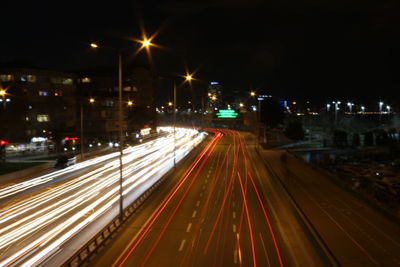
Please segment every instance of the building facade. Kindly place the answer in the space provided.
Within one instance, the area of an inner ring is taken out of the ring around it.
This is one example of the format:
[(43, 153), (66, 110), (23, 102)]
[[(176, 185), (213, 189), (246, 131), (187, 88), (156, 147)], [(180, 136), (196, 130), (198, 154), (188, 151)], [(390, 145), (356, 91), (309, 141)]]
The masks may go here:
[[(58, 143), (67, 138), (79, 139), (83, 136), (84, 145), (96, 142), (118, 141), (119, 123), (119, 112), (118, 108), (119, 94), (117, 74), (109, 71), (88, 71), (73, 73), (67, 73), (48, 70), (17, 68), (0, 68), (0, 90), (4, 92), (0, 97), (0, 138), (14, 143), (21, 142), (27, 143), (33, 140), (47, 140)], [(154, 95), (157, 84), (157, 78), (153, 73), (144, 68), (135, 68), (124, 71), (122, 96), (123, 102), (123, 128), (124, 136), (128, 137), (135, 133), (145, 124), (155, 125), (155, 116)]]
[(0, 88), (3, 92), (2, 104), (0, 108), (0, 122), (1, 126), (0, 137), (1, 138), (15, 142), (26, 142), (36, 137), (52, 138), (56, 138), (74, 133), (76, 124), (76, 97), (75, 74), (45, 70), (35, 69), (13, 68), (0, 69)]

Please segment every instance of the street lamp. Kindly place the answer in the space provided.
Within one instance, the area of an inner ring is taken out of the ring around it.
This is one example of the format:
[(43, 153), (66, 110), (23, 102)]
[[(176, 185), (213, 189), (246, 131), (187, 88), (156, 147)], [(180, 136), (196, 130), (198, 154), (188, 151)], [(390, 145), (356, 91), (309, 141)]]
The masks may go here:
[(348, 101), (347, 106), (349, 107), (349, 111), (351, 114), (352, 111), (352, 107), (355, 105), (353, 103), (349, 102)]
[(388, 104), (386, 107), (388, 113), (390, 113), (391, 108)]
[[(122, 123), (123, 119), (122, 104), (122, 56), (121, 49), (117, 49), (118, 52), (118, 89), (119, 93), (118, 98), (118, 108), (119, 140), (119, 160), (120, 164), (119, 191), (119, 197), (120, 201), (119, 205), (121, 222), (123, 219), (123, 172), (122, 174), (123, 166), (122, 160), (123, 152), (123, 146)], [(142, 45), (141, 49), (145, 48), (148, 49), (152, 44), (150, 40), (146, 39), (142, 41), (138, 41), (143, 44)], [(90, 46), (95, 49), (99, 48), (98, 44), (94, 43), (91, 43)]]
[(337, 124), (338, 115), (339, 105), (342, 103), (339, 101), (335, 101), (331, 102), (335, 105), (335, 124)]
[(362, 113), (365, 113), (365, 106), (361, 106), (361, 109)]
[(382, 107), (384, 103), (381, 101), (379, 103), (379, 120), (381, 120), (382, 114)]
[[(84, 137), (83, 116), (83, 104), (81, 101), (80, 112), (80, 120), (81, 136), (80, 141), (81, 139), (81, 160), (85, 159), (84, 158)], [(93, 104), (95, 101), (95, 99), (94, 98), (90, 98), (89, 101), (89, 103)]]
[[(176, 91), (177, 91), (176, 83), (174, 81), (174, 88), (173, 86), (174, 92), (173, 109), (173, 114), (174, 124), (173, 128), (174, 134), (174, 168), (176, 164), (175, 152), (176, 154), (176, 110), (177, 106), (176, 105), (177, 99), (176, 95), (177, 95)], [(188, 82), (190, 83), (193, 78), (192, 75), (188, 74), (186, 76), (182, 76), (186, 79), (185, 80), (184, 82)], [(169, 104), (171, 107), (170, 103), (172, 104), (170, 101)]]
[(331, 105), (328, 103), (326, 106), (327, 108), (328, 113), (330, 110)]
[(2, 89), (0, 91), (0, 95), (2, 98), (3, 106), (5, 111), (6, 105), (6, 97), (5, 99), (7, 92), (6, 94), (6, 90)]

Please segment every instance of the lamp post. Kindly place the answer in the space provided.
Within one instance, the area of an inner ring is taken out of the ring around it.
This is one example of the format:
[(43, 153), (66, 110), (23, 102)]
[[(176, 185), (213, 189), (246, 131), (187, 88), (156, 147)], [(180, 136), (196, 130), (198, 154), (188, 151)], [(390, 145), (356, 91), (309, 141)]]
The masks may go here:
[[(173, 89), (174, 89), (173, 111), (174, 127), (173, 125), (174, 139), (174, 168), (176, 165), (176, 157), (175, 159), (176, 153), (176, 108), (177, 108), (176, 104), (177, 100), (177, 94), (176, 96), (177, 89), (176, 84), (174, 81), (174, 85)], [(186, 82), (191, 82), (193, 78), (192, 75), (188, 74), (185, 77), (184, 75), (185, 81)]]
[(339, 108), (338, 106), (342, 103), (339, 101), (335, 101), (331, 102), (335, 105), (335, 125), (337, 124), (338, 116), (338, 112)]
[(175, 159), (176, 153), (176, 84), (174, 81), (174, 89), (173, 112), (174, 125), (173, 129), (174, 135), (174, 169), (176, 165), (176, 157)]
[(349, 102), (348, 101), (347, 105), (349, 108), (349, 113), (352, 113), (352, 107), (355, 105), (353, 103)]
[[(123, 120), (122, 101), (122, 54), (120, 49), (118, 49), (118, 92), (119, 90), (118, 99), (118, 121), (119, 127), (118, 125), (119, 145), (119, 167), (120, 171), (119, 184), (119, 211), (120, 219), (123, 220), (123, 164), (122, 160), (123, 154), (123, 149), (124, 143), (123, 145), (122, 124)], [(151, 40), (147, 40), (139, 41), (142, 45), (141, 49), (148, 48), (152, 45)], [(95, 49), (99, 48), (98, 44), (94, 43), (91, 43), (90, 46)], [(112, 49), (115, 50), (117, 49)]]
[[(85, 159), (84, 158), (84, 125), (83, 121), (84, 113), (83, 108), (83, 104), (81, 101), (80, 112), (80, 126), (81, 138), (80, 136), (81, 144), (81, 160)], [(94, 98), (90, 98), (89, 101), (91, 104), (95, 102), (95, 100)]]
[(2, 97), (3, 107), (5, 111), (6, 105), (6, 97), (5, 99), (6, 95), (6, 90), (2, 89), (0, 91), (0, 96)]

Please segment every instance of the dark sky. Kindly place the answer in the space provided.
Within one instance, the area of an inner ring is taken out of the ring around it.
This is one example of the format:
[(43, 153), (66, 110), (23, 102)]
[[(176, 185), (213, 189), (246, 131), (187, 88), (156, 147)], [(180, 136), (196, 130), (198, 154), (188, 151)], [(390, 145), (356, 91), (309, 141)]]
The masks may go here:
[[(262, 89), (272, 94), (288, 97), (321, 98), (339, 97), (346, 99), (369, 97), (394, 100), (399, 87), (400, 41), (400, 1), (307, 0), (261, 1), (250, 0), (244, 1), (106, 1), (7, 1), (0, 3), (1, 29), (0, 62), (26, 60), (40, 67), (67, 70), (114, 64), (115, 56), (105, 51), (95, 53), (87, 48), (88, 42), (97, 41), (110, 46), (124, 48), (132, 46), (128, 37), (140, 37), (140, 24), (141, 20), (148, 34), (160, 31), (154, 41), (165, 49), (153, 49), (154, 67), (161, 76), (184, 73), (186, 64), (190, 70), (198, 69), (196, 76), (204, 82), (215, 80), (222, 82), (227, 90), (239, 90)], [(143, 54), (134, 59), (139, 65), (147, 61)]]

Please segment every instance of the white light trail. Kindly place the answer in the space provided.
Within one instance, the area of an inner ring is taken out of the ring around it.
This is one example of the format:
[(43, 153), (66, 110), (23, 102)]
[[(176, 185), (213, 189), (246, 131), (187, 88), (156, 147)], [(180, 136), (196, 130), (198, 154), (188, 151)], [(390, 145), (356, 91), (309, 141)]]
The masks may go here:
[[(0, 199), (51, 181), (66, 175), (71, 177), (62, 182), (53, 184), (46, 191), (41, 190), (33, 194), (28, 195), (10, 203), (0, 209), (0, 266), (11, 265), (31, 266), (39, 264), (64, 243), (106, 212), (113, 208), (117, 209), (119, 198), (119, 164), (118, 153), (113, 153), (83, 162), (71, 167), (21, 183), (0, 189)], [(173, 165), (174, 157), (174, 139), (172, 127), (165, 127), (161, 129), (169, 134), (165, 136), (144, 144), (125, 149), (123, 158), (124, 190), (124, 197), (134, 193), (138, 190), (145, 191), (158, 181)], [(176, 161), (182, 159), (190, 150), (204, 139), (205, 134), (192, 129), (177, 128), (176, 135)], [(94, 224), (90, 226), (100, 229), (105, 226)], [(73, 175), (77, 171), (84, 172), (80, 175)], [(127, 206), (131, 203), (123, 203)]]

